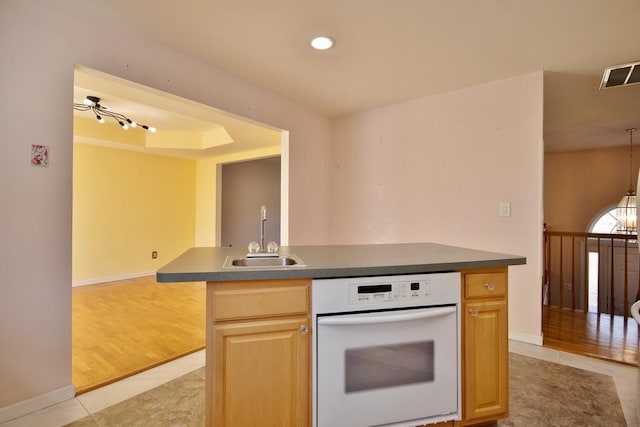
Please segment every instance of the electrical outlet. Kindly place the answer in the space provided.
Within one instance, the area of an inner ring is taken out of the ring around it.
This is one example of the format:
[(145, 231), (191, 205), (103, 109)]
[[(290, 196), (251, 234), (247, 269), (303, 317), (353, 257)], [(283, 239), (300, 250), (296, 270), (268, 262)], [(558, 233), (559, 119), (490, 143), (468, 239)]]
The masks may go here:
[(152, 251), (151, 257), (153, 258), (151, 259), (157, 259), (158, 255), (158, 252), (156, 251)]

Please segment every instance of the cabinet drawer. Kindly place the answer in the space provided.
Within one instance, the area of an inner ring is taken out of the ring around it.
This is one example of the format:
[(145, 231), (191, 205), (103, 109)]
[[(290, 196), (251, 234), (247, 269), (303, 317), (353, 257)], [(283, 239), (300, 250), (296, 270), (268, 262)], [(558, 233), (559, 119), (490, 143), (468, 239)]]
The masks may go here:
[(304, 280), (292, 280), (288, 281), (274, 280), (275, 281), (243, 282), (236, 282), (213, 284), (213, 312), (215, 321), (255, 318), (286, 315), (309, 314), (309, 282)]
[(507, 285), (507, 277), (505, 273), (499, 272), (494, 273), (475, 273), (466, 275), (465, 284), (465, 296), (468, 298), (477, 298), (497, 296), (502, 296), (506, 295)]

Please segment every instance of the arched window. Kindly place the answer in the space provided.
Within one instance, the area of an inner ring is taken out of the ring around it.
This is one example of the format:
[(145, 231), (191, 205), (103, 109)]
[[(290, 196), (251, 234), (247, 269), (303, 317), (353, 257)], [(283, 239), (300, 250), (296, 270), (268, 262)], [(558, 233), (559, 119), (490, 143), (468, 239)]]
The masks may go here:
[(594, 217), (589, 227), (588, 232), (594, 233), (611, 234), (615, 234), (617, 231), (617, 223), (616, 214), (617, 206), (613, 205), (606, 208)]
[[(587, 231), (591, 233), (614, 234), (627, 234), (636, 235), (636, 232), (627, 233), (623, 231), (618, 231), (617, 226), (617, 213), (618, 207), (615, 205), (610, 205), (602, 210), (597, 214), (595, 215), (590, 224)], [(635, 229), (635, 214), (633, 220), (633, 225)]]

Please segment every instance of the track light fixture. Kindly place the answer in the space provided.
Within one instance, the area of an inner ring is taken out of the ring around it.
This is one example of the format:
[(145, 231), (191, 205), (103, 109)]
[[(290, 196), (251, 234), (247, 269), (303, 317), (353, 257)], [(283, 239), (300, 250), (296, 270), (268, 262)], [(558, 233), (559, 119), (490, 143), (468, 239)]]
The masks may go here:
[(87, 96), (82, 103), (73, 103), (73, 109), (80, 111), (87, 111), (91, 110), (96, 116), (96, 120), (100, 123), (104, 123), (105, 121), (104, 117), (108, 117), (114, 120), (126, 131), (129, 127), (134, 128), (138, 127), (151, 132), (156, 132), (157, 130), (155, 127), (141, 124), (139, 124), (122, 114), (111, 111), (104, 106), (100, 104), (100, 98), (95, 96)]

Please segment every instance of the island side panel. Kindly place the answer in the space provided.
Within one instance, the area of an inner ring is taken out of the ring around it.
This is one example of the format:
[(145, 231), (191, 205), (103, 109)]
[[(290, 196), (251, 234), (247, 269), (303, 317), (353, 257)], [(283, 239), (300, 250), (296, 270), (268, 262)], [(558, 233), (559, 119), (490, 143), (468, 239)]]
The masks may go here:
[(214, 425), (214, 409), (217, 403), (216, 383), (214, 375), (215, 369), (215, 363), (216, 345), (214, 323), (215, 325), (215, 313), (214, 311), (215, 297), (214, 293), (216, 282), (207, 282), (206, 291), (206, 338), (205, 371), (205, 426), (210, 427)]

